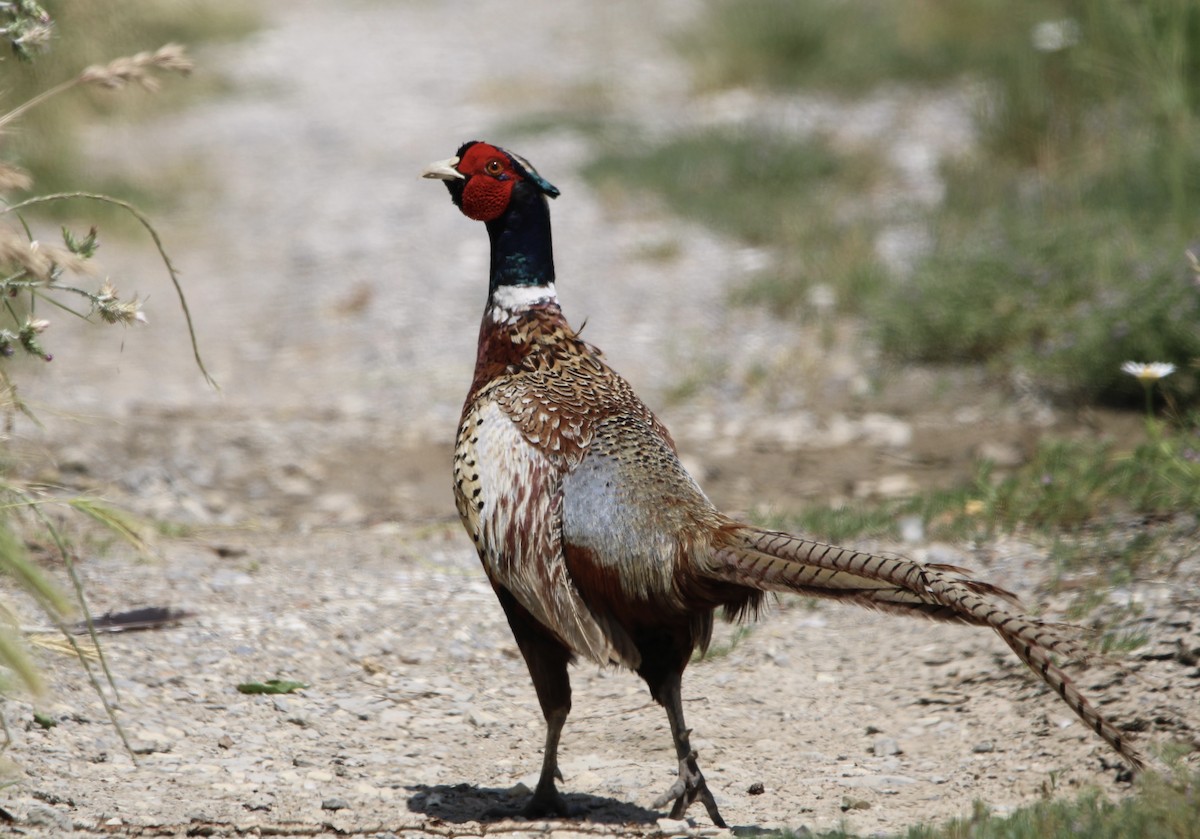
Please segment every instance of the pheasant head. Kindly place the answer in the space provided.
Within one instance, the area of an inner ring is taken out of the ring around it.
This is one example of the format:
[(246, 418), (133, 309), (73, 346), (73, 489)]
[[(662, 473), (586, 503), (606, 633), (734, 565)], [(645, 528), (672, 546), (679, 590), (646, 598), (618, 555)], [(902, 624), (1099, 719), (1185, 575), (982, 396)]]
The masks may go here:
[(453, 158), (430, 165), (423, 173), (423, 177), (441, 179), (445, 182), (453, 201), (468, 217), (479, 221), (490, 222), (498, 219), (506, 212), (543, 195), (553, 198), (560, 194), (558, 189), (542, 178), (526, 160), (499, 147), (480, 141), (470, 141), (461, 146)]
[(454, 202), (467, 217), (486, 223), (492, 247), (491, 288), (493, 295), (499, 287), (551, 286), (554, 280), (551, 232), (547, 198), (557, 197), (560, 191), (547, 181), (522, 157), (485, 142), (471, 141), (461, 146), (454, 157), (427, 166), (422, 176), (444, 181)]

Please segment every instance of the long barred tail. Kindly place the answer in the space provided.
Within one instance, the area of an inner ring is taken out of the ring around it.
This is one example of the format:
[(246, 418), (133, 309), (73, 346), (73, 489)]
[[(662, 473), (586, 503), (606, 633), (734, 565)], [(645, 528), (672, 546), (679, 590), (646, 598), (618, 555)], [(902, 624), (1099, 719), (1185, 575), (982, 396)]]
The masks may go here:
[(1078, 660), (1089, 657), (1084, 645), (1067, 635), (1063, 628), (1009, 610), (1020, 605), (1014, 595), (998, 587), (966, 577), (964, 570), (950, 565), (920, 564), (905, 559), (869, 554), (744, 525), (732, 525), (724, 529), (705, 565), (697, 570), (709, 577), (762, 590), (786, 591), (853, 602), (869, 608), (989, 627), (997, 632), (1022, 661), (1050, 686), (1087, 726), (1107, 742), (1136, 769), (1144, 768), (1145, 758), (1084, 696), (1054, 661), (1052, 655)]

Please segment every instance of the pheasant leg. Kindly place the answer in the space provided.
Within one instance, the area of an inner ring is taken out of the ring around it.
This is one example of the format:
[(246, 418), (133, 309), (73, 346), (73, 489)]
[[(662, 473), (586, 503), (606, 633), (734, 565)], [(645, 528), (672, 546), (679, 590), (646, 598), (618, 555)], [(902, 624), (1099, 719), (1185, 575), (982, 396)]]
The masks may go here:
[(496, 591), (520, 650), (526, 662), (547, 726), (547, 731), (541, 771), (533, 794), (519, 814), (527, 818), (569, 815), (567, 804), (556, 788), (555, 780), (562, 778), (557, 766), (557, 751), (563, 727), (571, 708), (571, 691), (567, 667), (571, 654), (554, 636), (545, 631), (505, 588), (496, 586)]
[(549, 816), (567, 817), (569, 813), (566, 803), (556, 788), (555, 780), (562, 777), (557, 765), (557, 750), (561, 732), (567, 717), (568, 709), (558, 709), (547, 714), (547, 734), (543, 757), (542, 769), (534, 793), (521, 812), (525, 818), (535, 818)]
[(713, 824), (724, 829), (727, 825), (720, 814), (715, 801), (698, 766), (696, 752), (692, 750), (689, 740), (690, 731), (684, 721), (681, 694), (681, 673), (672, 673), (665, 678), (656, 697), (666, 709), (679, 763), (678, 775), (674, 784), (661, 796), (653, 802), (653, 807), (660, 808), (675, 799), (669, 816), (674, 819), (681, 819), (690, 805), (697, 801), (703, 803)]

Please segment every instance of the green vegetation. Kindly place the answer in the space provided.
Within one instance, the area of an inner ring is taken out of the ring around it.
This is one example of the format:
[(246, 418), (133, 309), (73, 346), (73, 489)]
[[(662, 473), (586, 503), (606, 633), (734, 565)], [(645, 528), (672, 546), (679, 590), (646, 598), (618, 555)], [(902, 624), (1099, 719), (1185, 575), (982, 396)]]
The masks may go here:
[(307, 684), (296, 681), (272, 679), (263, 682), (254, 682), (240, 683), (235, 687), (239, 693), (245, 694), (284, 695), (308, 688)]
[[(1149, 0), (1135, 5), (1117, 0), (939, 0), (759, 0), (751, 5), (733, 0), (711, 0), (706, 17), (680, 40), (680, 49), (693, 60), (699, 80), (711, 87), (746, 85), (777, 91), (820, 90), (845, 96), (860, 95), (886, 84), (942, 85), (964, 79), (978, 79), (996, 87), (979, 116), (988, 146), (1001, 155), (1029, 163), (1048, 163), (1084, 146), (1141, 142), (1164, 127), (1162, 157), (1176, 159), (1162, 171), (1180, 175), (1178, 154), (1186, 155), (1187, 131), (1200, 105), (1200, 10), (1189, 0)], [(1103, 130), (1115, 128), (1141, 136), (1111, 138)], [(1138, 125), (1139, 116), (1149, 117), (1155, 125)]]
[[(1125, 584), (1150, 563), (1160, 559), (1162, 543), (1196, 529), (1187, 514), (1200, 508), (1200, 426), (1171, 433), (1152, 422), (1148, 440), (1127, 450), (1093, 440), (1043, 442), (1027, 464), (1008, 474), (999, 476), (988, 461), (978, 464), (973, 478), (962, 486), (892, 501), (808, 508), (800, 514), (763, 523), (780, 529), (797, 528), (818, 538), (838, 543), (857, 538), (898, 538), (900, 521), (907, 517), (919, 517), (931, 537), (942, 540), (988, 540), (998, 533), (1027, 532), (1052, 541), (1051, 555), (1061, 575), (1101, 570), (1100, 585)], [(1136, 517), (1137, 528), (1127, 524)]]
[(1121, 837), (1154, 837), (1164, 839), (1193, 839), (1200, 836), (1200, 800), (1194, 782), (1190, 789), (1181, 789), (1153, 780), (1143, 785), (1138, 796), (1116, 803), (1109, 802), (1097, 794), (1088, 794), (1073, 800), (1054, 800), (1041, 802), (1004, 817), (991, 816), (982, 811), (969, 819), (960, 820), (938, 828), (914, 828), (908, 832), (908, 839), (1057, 839), (1086, 836), (1090, 839), (1117, 839)]
[(989, 464), (982, 464), (970, 488), (974, 499), (983, 507), (973, 508), (976, 517), (990, 528), (1010, 530), (1020, 526), (1042, 529), (1077, 529), (1106, 516), (1134, 514), (1152, 516), (1200, 508), (1200, 461), (1196, 447), (1200, 445), (1200, 436), (1182, 434), (1154, 439), (1123, 452), (1109, 444), (1095, 441), (1051, 441), (1041, 444), (1031, 461), (1010, 475), (994, 482)]
[[(944, 81), (960, 73), (965, 62), (980, 57), (980, 50), (991, 50), (998, 34), (1005, 31), (1018, 3), (978, 2), (970, 19), (956, 16), (952, 8), (963, 4), (932, 0), (901, 2), (886, 0), (810, 0), (803, 2), (764, 0), (748, 3), (733, 0), (718, 0), (709, 4), (709, 14), (679, 40), (680, 50), (693, 61), (700, 83), (710, 87), (749, 85), (784, 91), (812, 87), (844, 94), (862, 94), (884, 81)], [(969, 32), (974, 36), (965, 41), (960, 37)]]
[(703, 651), (698, 650), (693, 653), (692, 662), (698, 662), (724, 658), (734, 651), (741, 643), (753, 633), (754, 626), (742, 624), (731, 627), (726, 640), (711, 645)]
[[(847, 189), (851, 166), (819, 140), (789, 140), (752, 133), (732, 132), (713, 132), (681, 137), (637, 154), (614, 152), (596, 157), (585, 170), (585, 175), (594, 181), (619, 177), (628, 183), (653, 185), (671, 210), (753, 243), (774, 242), (789, 235), (796, 219), (806, 219), (839, 182)], [(789, 175), (780, 179), (780, 171)]]
[(584, 170), (585, 177), (602, 188), (620, 187), (654, 191), (671, 211), (753, 244), (777, 249), (779, 263), (747, 294), (755, 300), (787, 309), (794, 291), (807, 288), (810, 276), (837, 282), (836, 301), (852, 310), (858, 298), (879, 295), (884, 278), (862, 227), (852, 215), (830, 213), (830, 207), (845, 206), (879, 177), (880, 163), (873, 154), (838, 153), (822, 138), (792, 138), (750, 130), (714, 130), (675, 137), (651, 148), (639, 149), (626, 142), (599, 153)]
[[(987, 157), (959, 163), (947, 171), (947, 200), (931, 221), (935, 245), (910, 279), (889, 284), (867, 311), (882, 346), (895, 357), (915, 361), (987, 363), (1001, 370), (1027, 369), (1046, 391), (1080, 400), (1140, 406), (1141, 389), (1119, 369), (1127, 359), (1175, 362), (1181, 373), (1163, 383), (1164, 391), (1182, 405), (1200, 403), (1200, 381), (1189, 364), (1200, 355), (1200, 288), (1186, 258), (1187, 239), (1199, 231), (1174, 224), (1170, 193), (1150, 187), (1147, 161), (1133, 161), (1098, 172), (1041, 177)], [(1197, 179), (1192, 211), (1200, 218), (1200, 145), (1193, 162)]]
[[(1193, 777), (1190, 784), (1171, 784), (1159, 778), (1148, 778), (1140, 783), (1138, 794), (1116, 803), (1108, 801), (1096, 792), (1087, 792), (1074, 799), (1048, 800), (1019, 809), (1007, 816), (992, 815), (984, 805), (978, 803), (972, 816), (937, 826), (920, 825), (895, 835), (895, 839), (1077, 839), (1082, 836), (1091, 839), (1200, 839), (1200, 778)], [(812, 839), (856, 839), (856, 835), (841, 829), (817, 834), (804, 833)]]
[[(1119, 368), (1126, 360), (1171, 362), (1179, 371), (1161, 386), (1160, 394), (1180, 409), (1200, 404), (1200, 284), (1186, 254), (1200, 230), (1200, 5), (1188, 0), (887, 0), (711, 1), (706, 16), (678, 40), (708, 87), (751, 86), (777, 93), (859, 96), (880, 88), (976, 90), (978, 145), (972, 154), (944, 165), (945, 201), (933, 210), (872, 211), (867, 207), (872, 187), (886, 186), (888, 172), (866, 149), (843, 155), (821, 138), (791, 137), (752, 127), (667, 139), (646, 150), (623, 146), (588, 169), (594, 180), (661, 194), (669, 207), (729, 234), (771, 249), (778, 262), (736, 297), (793, 316), (806, 314), (817, 285), (833, 291), (840, 311), (862, 314), (882, 348), (899, 361), (983, 364), (1003, 379), (1013, 370), (1027, 371), (1045, 392), (1075, 401), (1140, 406), (1142, 392)], [(895, 223), (928, 230), (930, 243), (913, 266), (893, 272), (876, 257), (874, 243), (882, 228)]]

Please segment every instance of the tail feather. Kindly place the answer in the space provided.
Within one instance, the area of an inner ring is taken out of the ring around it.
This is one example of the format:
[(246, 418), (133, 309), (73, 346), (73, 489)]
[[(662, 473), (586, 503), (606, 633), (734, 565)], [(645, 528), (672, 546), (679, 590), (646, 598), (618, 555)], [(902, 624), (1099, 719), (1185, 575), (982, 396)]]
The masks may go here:
[(1082, 661), (1090, 657), (1083, 644), (1067, 635), (1062, 625), (1046, 623), (1004, 607), (1020, 607), (1016, 596), (1001, 588), (963, 576), (968, 572), (955, 566), (916, 563), (906, 559), (869, 554), (744, 525), (735, 525), (724, 531), (702, 572), (713, 578), (763, 590), (786, 591), (853, 602), (869, 608), (989, 627), (997, 632), (1022, 661), (1052, 688), (1088, 727), (1105, 740), (1136, 769), (1144, 767), (1144, 757), (1080, 692), (1073, 682), (1054, 661), (1052, 655)]

